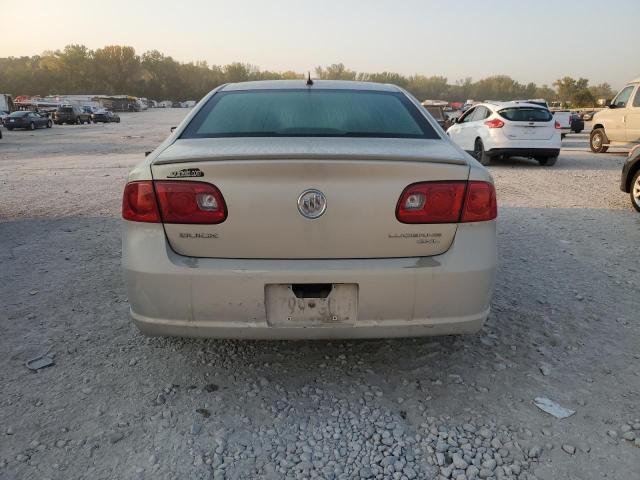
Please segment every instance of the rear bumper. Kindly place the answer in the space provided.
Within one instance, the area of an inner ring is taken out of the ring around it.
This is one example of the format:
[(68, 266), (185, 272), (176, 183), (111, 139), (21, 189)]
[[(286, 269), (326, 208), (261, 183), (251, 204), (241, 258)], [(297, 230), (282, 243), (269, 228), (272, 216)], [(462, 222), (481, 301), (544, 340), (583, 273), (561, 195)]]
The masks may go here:
[(507, 155), (510, 156), (533, 157), (547, 157), (558, 156), (560, 153), (560, 149), (550, 148), (536, 148), (527, 147), (523, 148), (496, 148), (490, 149), (487, 153), (491, 156)]
[(187, 323), (183, 321), (155, 319), (140, 316), (131, 310), (131, 317), (137, 328), (144, 334), (150, 336), (194, 337), (265, 340), (342, 339), (373, 338), (388, 338), (467, 334), (475, 333), (480, 330), (489, 313), (488, 309), (478, 314), (466, 317), (448, 318), (440, 323), (432, 320), (416, 321), (389, 321), (376, 323), (360, 321), (354, 326), (300, 327), (272, 327), (265, 324), (241, 324), (229, 322), (215, 322), (196, 321)]
[[(434, 257), (337, 260), (264, 260), (192, 258), (178, 255), (169, 248), (161, 225), (125, 222), (123, 226), (123, 270), (133, 321), (144, 334), (153, 335), (262, 339), (317, 339), (394, 337), (472, 333), (480, 329), (489, 312), (489, 305), (494, 283), (497, 259), (495, 221), (460, 225), (453, 244), (446, 253)], [(347, 325), (273, 327), (268, 324), (265, 303), (265, 285), (289, 283), (354, 283), (358, 285), (358, 314), (355, 323)]]

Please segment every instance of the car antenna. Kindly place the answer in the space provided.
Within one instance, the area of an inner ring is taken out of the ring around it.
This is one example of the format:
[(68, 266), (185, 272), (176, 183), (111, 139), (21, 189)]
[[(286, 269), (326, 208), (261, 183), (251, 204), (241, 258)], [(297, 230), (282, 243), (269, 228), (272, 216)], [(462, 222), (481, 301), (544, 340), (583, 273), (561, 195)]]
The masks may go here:
[(308, 78), (306, 82), (307, 87), (308, 86), (312, 86), (314, 84), (313, 79), (312, 81), (310, 74), (310, 70), (308, 73)]

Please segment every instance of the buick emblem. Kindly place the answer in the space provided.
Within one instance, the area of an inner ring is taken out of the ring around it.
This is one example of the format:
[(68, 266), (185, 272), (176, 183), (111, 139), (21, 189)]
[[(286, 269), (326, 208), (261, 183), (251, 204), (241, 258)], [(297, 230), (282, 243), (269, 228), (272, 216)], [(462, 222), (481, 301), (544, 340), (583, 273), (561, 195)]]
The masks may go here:
[(314, 189), (307, 189), (298, 197), (298, 211), (305, 217), (311, 219), (317, 218), (323, 215), (326, 209), (326, 198), (324, 194), (318, 190)]

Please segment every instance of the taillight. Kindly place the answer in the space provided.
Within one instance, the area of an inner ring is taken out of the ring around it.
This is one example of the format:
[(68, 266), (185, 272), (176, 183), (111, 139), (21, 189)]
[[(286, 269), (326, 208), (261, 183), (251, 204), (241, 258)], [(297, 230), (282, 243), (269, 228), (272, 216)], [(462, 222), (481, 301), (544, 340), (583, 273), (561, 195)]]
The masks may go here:
[(124, 192), (122, 206), (122, 215), (124, 219), (138, 222), (159, 223), (161, 220), (154, 192), (152, 181), (137, 181), (126, 184)]
[(487, 182), (477, 181), (468, 182), (461, 222), (473, 222), (493, 220), (497, 217), (497, 204), (495, 188), (493, 184)]
[(472, 222), (494, 220), (497, 216), (497, 206), (495, 188), (491, 183), (479, 181), (461, 181), (441, 182), (424, 182), (410, 185), (402, 192), (396, 208), (396, 217), (401, 223), (418, 224)]
[(497, 118), (493, 118), (495, 119), (488, 120), (484, 122), (485, 125), (490, 128), (501, 128), (505, 125), (503, 121)]
[(466, 184), (463, 180), (454, 182), (427, 182), (414, 184), (407, 187), (401, 195), (396, 208), (396, 217), (400, 222), (413, 224), (430, 223), (455, 223), (459, 222)]
[(561, 129), (561, 125), (559, 121), (556, 120), (555, 123), (555, 129)]
[(223, 222), (227, 216), (226, 204), (219, 190), (213, 185), (202, 182), (178, 181), (134, 181), (126, 185), (123, 197), (122, 214), (124, 219), (132, 221), (154, 223), (199, 224), (217, 224)]
[(227, 216), (226, 204), (219, 190), (213, 185), (202, 182), (180, 181), (156, 181), (154, 184), (163, 223), (186, 224), (217, 224), (223, 222)]

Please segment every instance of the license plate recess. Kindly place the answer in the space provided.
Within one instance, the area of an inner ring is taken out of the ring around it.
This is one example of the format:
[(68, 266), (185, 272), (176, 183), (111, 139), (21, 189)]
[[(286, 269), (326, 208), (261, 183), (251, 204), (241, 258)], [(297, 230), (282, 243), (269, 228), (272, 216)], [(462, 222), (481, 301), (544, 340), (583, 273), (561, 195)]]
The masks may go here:
[[(357, 318), (358, 284), (323, 284), (327, 288), (305, 288), (305, 284), (267, 284), (265, 288), (265, 302), (267, 323), (271, 326), (305, 327), (339, 325), (354, 325)], [(307, 284), (314, 287), (319, 284)]]

